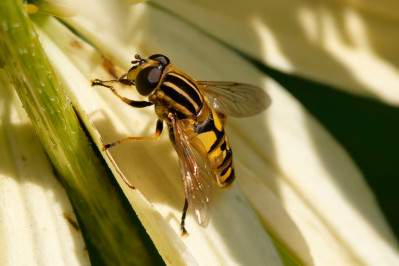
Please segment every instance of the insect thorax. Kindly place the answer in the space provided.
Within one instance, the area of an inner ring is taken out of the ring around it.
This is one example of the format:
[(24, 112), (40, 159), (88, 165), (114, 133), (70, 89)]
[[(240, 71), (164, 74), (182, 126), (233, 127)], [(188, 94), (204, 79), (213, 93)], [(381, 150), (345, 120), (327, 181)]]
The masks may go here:
[(183, 73), (178, 73), (171, 70), (164, 78), (161, 84), (155, 93), (155, 97), (156, 111), (161, 118), (165, 116), (165, 112), (171, 112), (177, 115), (180, 119), (189, 118), (194, 118), (200, 112), (204, 102), (204, 99), (199, 88), (195, 81)]

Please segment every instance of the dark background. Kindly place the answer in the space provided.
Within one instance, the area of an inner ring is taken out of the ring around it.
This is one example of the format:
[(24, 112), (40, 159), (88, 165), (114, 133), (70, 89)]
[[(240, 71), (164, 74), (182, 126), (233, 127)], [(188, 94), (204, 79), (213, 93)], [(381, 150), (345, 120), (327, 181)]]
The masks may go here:
[(338, 89), (298, 77), (285, 74), (265, 66), (258, 62), (254, 62), (258, 68), (278, 82), (301, 102), (307, 109), (345, 148), (362, 172), (371, 189), (373, 190), (382, 210), (395, 233), (397, 239), (399, 239), (399, 167), (399, 108), (387, 105), (375, 100), (346, 93)]

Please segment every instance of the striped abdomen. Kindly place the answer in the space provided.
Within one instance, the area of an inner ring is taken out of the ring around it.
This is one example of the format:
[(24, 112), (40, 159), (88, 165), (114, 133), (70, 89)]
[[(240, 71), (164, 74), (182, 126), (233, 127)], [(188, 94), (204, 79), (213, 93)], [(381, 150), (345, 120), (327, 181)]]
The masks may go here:
[(206, 105), (204, 105), (204, 109), (208, 109), (208, 114), (206, 118), (202, 121), (198, 121), (198, 124), (193, 127), (198, 134), (197, 138), (201, 141), (206, 149), (208, 156), (210, 162), (214, 172), (218, 186), (222, 188), (227, 186), (233, 182), (235, 177), (232, 156), (232, 152), (226, 135), (225, 134), (223, 127), (217, 114)]

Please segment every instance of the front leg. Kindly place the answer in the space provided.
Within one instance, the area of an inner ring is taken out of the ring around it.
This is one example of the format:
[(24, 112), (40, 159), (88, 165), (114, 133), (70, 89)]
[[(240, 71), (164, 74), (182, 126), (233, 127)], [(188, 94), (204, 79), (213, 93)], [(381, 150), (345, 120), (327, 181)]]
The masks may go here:
[(116, 82), (121, 83), (127, 85), (133, 85), (130, 81), (130, 84), (125, 82), (129, 82), (128, 80), (123, 78), (125, 76), (123, 75), (117, 80), (112, 80), (104, 81), (97, 79), (92, 80), (91, 82), (91, 86), (102, 86), (110, 89), (119, 99), (133, 107), (140, 108), (141, 108), (153, 105), (153, 103), (146, 101), (137, 101), (126, 98), (122, 96), (115, 90), (113, 86), (106, 84), (109, 83), (114, 83)]

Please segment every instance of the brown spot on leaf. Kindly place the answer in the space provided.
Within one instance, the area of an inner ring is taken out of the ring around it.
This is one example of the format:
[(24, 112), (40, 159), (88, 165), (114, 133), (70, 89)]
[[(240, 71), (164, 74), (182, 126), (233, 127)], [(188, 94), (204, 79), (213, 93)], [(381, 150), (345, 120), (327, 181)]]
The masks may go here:
[(102, 65), (105, 70), (113, 77), (116, 79), (120, 78), (119, 77), (116, 73), (115, 65), (114, 65), (112, 61), (104, 57), (103, 56), (103, 61)]
[(70, 46), (76, 48), (81, 49), (82, 47), (82, 46), (79, 40), (75, 38), (72, 38), (70, 42)]
[(68, 222), (76, 231), (80, 231), (80, 228), (78, 223), (66, 213), (63, 213), (63, 216)]

